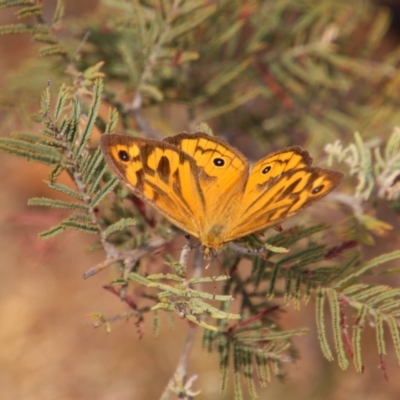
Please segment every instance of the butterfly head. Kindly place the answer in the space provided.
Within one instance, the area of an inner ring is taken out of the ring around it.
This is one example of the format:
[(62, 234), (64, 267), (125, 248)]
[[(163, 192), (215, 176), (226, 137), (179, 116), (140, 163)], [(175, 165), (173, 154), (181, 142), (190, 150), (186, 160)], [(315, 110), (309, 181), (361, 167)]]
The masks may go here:
[(209, 247), (205, 245), (202, 246), (202, 251), (204, 255), (204, 258), (208, 259), (213, 258), (216, 256), (217, 252), (215, 248)]
[(219, 223), (211, 222), (210, 224), (206, 224), (203, 229), (199, 234), (198, 238), (202, 244), (203, 253), (205, 256), (216, 255), (216, 252), (227, 243), (226, 239), (229, 235), (229, 225), (225, 223)]

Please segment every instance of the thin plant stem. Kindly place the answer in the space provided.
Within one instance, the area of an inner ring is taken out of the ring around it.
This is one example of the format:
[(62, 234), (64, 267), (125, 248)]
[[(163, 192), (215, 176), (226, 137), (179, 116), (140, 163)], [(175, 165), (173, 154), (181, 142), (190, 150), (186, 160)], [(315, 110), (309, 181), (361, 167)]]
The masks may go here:
[[(172, 392), (176, 393), (180, 399), (191, 400), (195, 394), (191, 388), (197, 376), (188, 377), (188, 363), (190, 352), (193, 346), (197, 327), (197, 325), (193, 323), (189, 323), (189, 330), (186, 338), (184, 347), (178, 363), (173, 375), (166, 386), (159, 400), (168, 400)], [(202, 276), (203, 272), (203, 255), (200, 249), (196, 247), (194, 257), (192, 278), (198, 278)], [(180, 262), (186, 269), (189, 255), (192, 250), (189, 239), (181, 251)], [(197, 287), (198, 291), (202, 288)], [(196, 285), (200, 286), (201, 284)]]

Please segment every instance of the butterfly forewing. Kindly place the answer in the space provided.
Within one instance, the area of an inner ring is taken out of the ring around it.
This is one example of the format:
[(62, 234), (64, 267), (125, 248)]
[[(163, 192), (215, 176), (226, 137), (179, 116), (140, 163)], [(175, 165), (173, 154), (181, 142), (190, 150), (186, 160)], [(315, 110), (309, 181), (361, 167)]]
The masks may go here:
[[(231, 147), (221, 140), (200, 132), (193, 134), (184, 133), (164, 139), (164, 141), (180, 149), (185, 153), (193, 157), (196, 161), (196, 165), (201, 168), (198, 170), (205, 175), (205, 177), (202, 189), (205, 194), (211, 190), (215, 190), (215, 185), (226, 192), (235, 186), (238, 181), (242, 180), (242, 174), (247, 176), (248, 170), (248, 163), (245, 157), (238, 151)], [(206, 178), (209, 178), (208, 182)]]
[(197, 167), (193, 158), (167, 143), (131, 137), (126, 135), (104, 135), (101, 140), (101, 146), (107, 162), (110, 167), (119, 177), (137, 196), (153, 206), (172, 221), (179, 227), (197, 237), (203, 223), (202, 218), (205, 212), (205, 205), (199, 185)]
[(271, 179), (279, 176), (283, 173), (290, 170), (303, 168), (312, 165), (312, 159), (309, 155), (308, 152), (302, 149), (298, 146), (292, 146), (294, 147), (287, 148), (269, 155), (258, 161), (252, 168), (245, 190), (245, 197), (251, 197), (254, 190), (255, 192), (255, 196), (257, 196), (259, 187)]
[[(194, 158), (198, 167), (200, 188), (206, 204), (206, 211), (205, 220), (207, 225), (209, 225), (220, 220), (227, 224), (232, 218), (232, 213), (236, 203), (242, 195), (248, 175), (248, 163), (245, 157), (237, 150), (233, 148), (221, 140), (201, 132), (193, 134), (182, 133), (163, 140), (177, 147), (187, 154)], [(207, 226), (203, 228), (207, 230)]]
[(275, 176), (269, 180), (254, 187), (252, 191), (246, 193), (243, 199), (237, 224), (233, 227), (229, 241), (264, 229), (293, 215), (303, 208), (307, 207), (317, 200), (326, 195), (336, 187), (343, 178), (343, 174), (339, 172), (315, 167), (307, 167), (299, 169), (289, 170), (284, 172), (279, 176)]

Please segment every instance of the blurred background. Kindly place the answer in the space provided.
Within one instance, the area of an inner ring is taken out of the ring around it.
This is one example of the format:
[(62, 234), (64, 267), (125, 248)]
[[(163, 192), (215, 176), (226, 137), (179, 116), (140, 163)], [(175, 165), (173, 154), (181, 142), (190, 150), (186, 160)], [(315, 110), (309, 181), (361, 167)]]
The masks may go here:
[[(82, 277), (84, 272), (104, 259), (104, 253), (87, 251), (94, 240), (80, 232), (68, 232), (46, 241), (38, 240), (37, 234), (58, 222), (66, 213), (26, 206), (29, 198), (54, 195), (43, 181), (48, 179), (49, 168), (31, 163), (1, 153), (0, 160), (2, 175), (0, 182), (0, 313), (1, 317), (0, 340), (0, 383), (2, 398), (11, 400), (62, 399), (103, 400), (158, 399), (177, 364), (187, 332), (187, 322), (176, 319), (175, 328), (163, 323), (159, 339), (153, 337), (151, 321), (145, 321), (143, 328), (144, 336), (140, 339), (133, 321), (114, 323), (109, 335), (102, 328), (94, 329), (88, 315), (98, 312), (108, 316), (128, 311), (128, 307), (101, 287), (115, 276), (112, 267), (85, 281)], [(335, 363), (329, 363), (323, 358), (316, 335), (313, 304), (298, 309), (289, 308), (279, 318), (284, 329), (311, 326), (310, 334), (296, 340), (300, 356), (295, 363), (287, 365), (287, 377), (283, 383), (275, 379), (268, 388), (260, 391), (260, 398), (277, 399), (285, 398), (339, 400), (344, 399), (387, 400), (400, 398), (399, 368), (392, 347), (388, 345), (387, 367), (388, 383), (378, 368), (379, 362), (373, 329), (367, 329), (363, 339), (365, 373), (356, 375), (352, 367), (342, 372)], [(0, 89), (8, 94), (8, 100), (1, 103), (0, 135), (5, 136), (15, 130), (31, 132), (34, 126), (29, 120), (30, 114), (37, 110), (41, 94), (51, 73), (45, 70), (43, 64), (38, 64), (35, 74), (30, 66), (32, 85), (24, 91), (23, 83), (16, 78), (27, 66), (27, 61), (36, 57), (37, 48), (28, 35), (0, 36)], [(199, 375), (197, 387), (201, 389), (200, 399), (233, 399), (233, 392), (221, 396), (218, 362), (218, 357), (208, 355), (201, 347), (201, 336), (199, 331), (196, 343), (190, 357), (190, 373)], [(68, 0), (66, 11), (69, 25), (73, 27), (74, 21), (95, 20), (100, 4), (95, 0)], [(393, 13), (393, 25), (383, 40), (381, 49), (396, 47), (400, 40), (399, 14), (400, 2), (386, 1)], [(230, 139), (249, 157), (265, 153), (264, 149), (254, 149), (255, 144), (242, 134), (242, 127), (238, 127)], [(166, 112), (172, 120), (167, 129), (170, 133), (187, 128), (187, 121), (178, 107)], [(398, 245), (398, 237), (376, 238), (376, 244), (382, 253)], [(8, 10), (0, 13), (0, 24), (8, 24), (15, 19)], [(295, 144), (306, 144), (307, 140), (297, 135)], [(48, 1), (43, 4), (51, 12), (55, 2)], [(152, 122), (157, 125), (158, 114), (153, 109)], [(360, 117), (358, 121), (361, 130), (365, 121)], [(281, 140), (278, 136), (273, 145), (278, 146)], [(362, 32), (355, 41), (363, 41)], [(349, 128), (348, 139), (353, 134)]]

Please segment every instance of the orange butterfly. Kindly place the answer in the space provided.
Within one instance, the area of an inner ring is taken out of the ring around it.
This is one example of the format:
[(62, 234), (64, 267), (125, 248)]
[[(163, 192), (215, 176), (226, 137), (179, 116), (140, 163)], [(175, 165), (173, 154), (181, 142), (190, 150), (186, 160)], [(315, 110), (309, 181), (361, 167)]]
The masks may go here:
[(287, 218), (328, 194), (342, 181), (343, 174), (339, 172), (312, 166), (312, 159), (306, 151), (297, 146), (286, 148), (262, 158), (250, 170), (248, 161), (240, 152), (220, 139), (199, 132), (193, 134), (183, 133), (158, 141), (117, 134), (104, 135), (101, 139), (101, 148), (108, 164), (113, 171), (139, 198), (151, 205), (178, 227), (199, 239), (207, 253), (212, 249), (218, 249), (226, 243), (264, 229)]

